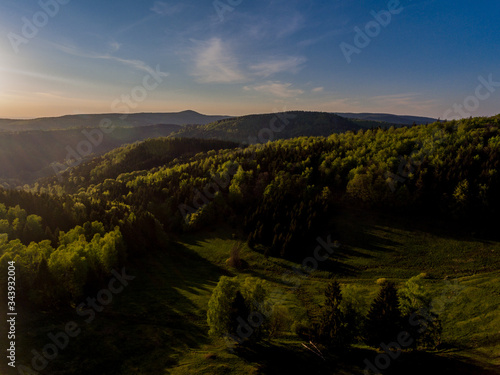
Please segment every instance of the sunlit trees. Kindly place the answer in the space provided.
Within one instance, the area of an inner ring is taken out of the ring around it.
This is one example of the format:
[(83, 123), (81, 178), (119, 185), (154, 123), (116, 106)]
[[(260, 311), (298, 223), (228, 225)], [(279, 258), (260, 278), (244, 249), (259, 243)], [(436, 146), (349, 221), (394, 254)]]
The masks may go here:
[(269, 319), (265, 318), (270, 316), (272, 312), (268, 308), (265, 303), (267, 292), (262, 279), (246, 278), (242, 284), (235, 280), (226, 276), (222, 276), (213, 291), (208, 306), (207, 317), (207, 321), (210, 328), (209, 334), (214, 336), (230, 338), (235, 343), (255, 342), (263, 338), (268, 332)]
[(222, 276), (213, 291), (208, 304), (207, 321), (210, 329), (208, 334), (215, 336), (222, 336), (228, 333), (232, 329), (234, 322), (231, 321), (231, 316), (230, 314), (233, 309), (233, 304), (236, 297), (236, 293), (238, 292), (238, 285), (236, 281), (226, 276)]

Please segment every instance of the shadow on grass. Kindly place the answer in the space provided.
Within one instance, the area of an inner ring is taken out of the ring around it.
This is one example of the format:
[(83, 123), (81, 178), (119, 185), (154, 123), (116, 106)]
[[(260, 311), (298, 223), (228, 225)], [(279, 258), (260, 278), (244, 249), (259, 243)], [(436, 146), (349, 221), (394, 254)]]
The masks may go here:
[[(105, 307), (103, 311), (97, 312), (93, 321), (88, 323), (73, 310), (63, 318), (59, 317), (51, 322), (51, 332), (56, 333), (63, 330), (66, 323), (74, 320), (83, 331), (76, 338), (72, 338), (67, 348), (60, 353), (41, 374), (61, 375), (106, 374), (163, 374), (169, 368), (175, 365), (183, 354), (193, 348), (197, 348), (210, 342), (207, 335), (206, 318), (206, 307), (211, 290), (226, 271), (210, 263), (192, 251), (180, 245), (174, 245), (165, 251), (151, 251), (127, 266), (127, 274), (136, 276), (122, 292), (114, 296), (112, 303)], [(39, 345), (35, 348), (41, 352), (43, 345), (51, 343), (45, 334), (39, 333)]]
[[(327, 349), (321, 349), (321, 356), (304, 347), (302, 343), (293, 342), (293, 344), (281, 342), (277, 343), (267, 343), (237, 350), (237, 354), (247, 361), (260, 364), (259, 374), (273, 375), (286, 374), (316, 374), (321, 375), (346, 374), (368, 374), (373, 375), (377, 372), (367, 370), (366, 359), (372, 363), (387, 363), (386, 369), (380, 369), (380, 373), (387, 375), (419, 375), (428, 373), (449, 375), (491, 375), (500, 373), (500, 369), (488, 365), (476, 363), (458, 355), (448, 356), (449, 355), (423, 352), (409, 352), (401, 353), (398, 357), (387, 362), (376, 362), (377, 356), (383, 354), (370, 349), (358, 348), (352, 348), (348, 350), (334, 352)], [(311, 345), (307, 344), (308, 348), (313, 349)]]

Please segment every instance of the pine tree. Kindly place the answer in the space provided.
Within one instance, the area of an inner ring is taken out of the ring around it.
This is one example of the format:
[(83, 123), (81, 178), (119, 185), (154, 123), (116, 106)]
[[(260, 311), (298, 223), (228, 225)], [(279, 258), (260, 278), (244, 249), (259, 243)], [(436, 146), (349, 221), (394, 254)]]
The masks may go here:
[(397, 339), (398, 333), (402, 331), (401, 318), (401, 314), (398, 305), (398, 299), (397, 290), (393, 282), (387, 282), (382, 287), (378, 295), (372, 304), (368, 314), (365, 326), (365, 341), (369, 346), (378, 347), (382, 342), (386, 343), (391, 342)]
[(339, 348), (346, 348), (352, 343), (355, 337), (354, 327), (352, 324), (351, 314), (345, 314), (341, 308), (342, 296), (340, 284), (336, 280), (328, 285), (325, 294), (326, 299), (318, 332), (319, 339), (325, 346), (338, 349)]

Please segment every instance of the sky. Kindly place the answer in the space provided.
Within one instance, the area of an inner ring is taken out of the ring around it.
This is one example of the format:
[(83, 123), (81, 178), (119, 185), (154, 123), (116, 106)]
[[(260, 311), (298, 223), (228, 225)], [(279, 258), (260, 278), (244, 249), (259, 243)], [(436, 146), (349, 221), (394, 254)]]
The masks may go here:
[(0, 5), (0, 118), (27, 118), (89, 113), (174, 112), (190, 109), (206, 114), (237, 115), (294, 110), (337, 112), (372, 112), (427, 116), (444, 119), (500, 114), (500, 5), (497, 1), (435, 0), (326, 0), (270, 0), (185, 0), (181, 1), (93, 0), (1, 0)]

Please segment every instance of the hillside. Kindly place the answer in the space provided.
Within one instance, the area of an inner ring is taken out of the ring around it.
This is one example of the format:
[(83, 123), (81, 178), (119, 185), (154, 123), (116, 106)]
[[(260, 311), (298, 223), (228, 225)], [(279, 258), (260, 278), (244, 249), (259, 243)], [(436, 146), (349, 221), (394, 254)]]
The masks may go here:
[(363, 128), (378, 127), (389, 127), (391, 124), (373, 121), (364, 121), (350, 120), (333, 114), (322, 112), (309, 112), (291, 111), (290, 112), (256, 115), (250, 115), (222, 120), (205, 125), (199, 125), (187, 126), (172, 134), (171, 137), (178, 137), (226, 140), (242, 144), (266, 143), (268, 140), (287, 139), (302, 136), (327, 136), (331, 134), (349, 131), (356, 131)]
[[(107, 134), (99, 132), (100, 136), (94, 135), (96, 141), (102, 136), (102, 141), (94, 145), (81, 131), (85, 131), (90, 133), (96, 130), (91, 128), (43, 131), (5, 132), (0, 135), (0, 182), (5, 185), (14, 187), (34, 182), (38, 178), (54, 175), (56, 171), (50, 166), (56, 163), (64, 163), (70, 151), (78, 157), (89, 160), (89, 158), (105, 153), (122, 145), (150, 138), (166, 136), (179, 129), (180, 125), (156, 125), (139, 127), (117, 128)], [(90, 155), (84, 155), (90, 150)], [(90, 143), (91, 149), (86, 148)]]
[(100, 114), (78, 115), (69, 115), (60, 117), (46, 118), (40, 118), (25, 120), (18, 120), (0, 119), (0, 131), (9, 131), (16, 132), (36, 130), (57, 130), (73, 128), (95, 128), (99, 127), (101, 122), (105, 121), (117, 127), (138, 127), (162, 124), (182, 125), (191, 124), (206, 124), (215, 121), (227, 118), (227, 116), (211, 116), (198, 113), (194, 111), (190, 110), (176, 113), (143, 113), (121, 114)]
[(213, 140), (191, 139), (159, 137), (146, 140), (142, 142), (137, 142), (117, 148), (104, 155), (96, 157), (75, 167), (56, 177), (52, 176), (39, 181), (42, 185), (47, 184), (58, 184), (64, 188), (66, 192), (75, 192), (92, 184), (98, 184), (107, 179), (115, 179), (120, 175), (126, 173), (150, 171), (153, 169), (180, 163), (184, 160), (188, 160), (196, 154), (219, 150), (237, 148), (237, 144), (232, 142)]
[[(500, 276), (500, 243), (497, 214), (500, 210), (500, 117), (478, 118), (419, 126), (365, 129), (322, 137), (300, 137), (244, 147), (213, 140), (157, 139), (123, 147), (73, 170), (62, 178), (42, 181), (28, 190), (0, 190), (0, 272), (7, 272), (8, 262), (15, 259), (19, 280), (18, 364), (31, 365), (34, 350), (42, 351), (51, 333), (63, 331), (68, 322), (76, 322), (81, 331), (57, 357), (48, 361), (41, 373), (64, 375), (103, 374), (284, 374), (300, 372), (344, 375), (362, 373), (367, 360), (374, 364), (381, 353), (380, 344), (393, 342), (408, 328), (415, 345), (399, 353), (395, 350), (384, 374), (420, 374), (431, 368), (443, 374), (474, 375), (498, 374), (500, 347), (500, 304), (498, 284)], [(326, 340), (322, 329), (328, 316), (338, 317), (346, 345), (334, 346), (335, 335)], [(110, 301), (105, 292), (117, 276), (110, 269), (131, 275)], [(238, 318), (247, 319), (249, 340), (236, 344), (242, 323)], [(374, 321), (384, 338), (374, 343), (369, 340)], [(218, 313), (228, 330), (214, 331), (214, 313)], [(338, 281), (342, 297), (331, 298), (332, 281)], [(379, 297), (393, 282), (393, 299)], [(394, 315), (377, 320), (378, 306)], [(426, 311), (428, 318), (408, 327), (414, 313), (421, 319)], [(103, 302), (91, 310), (92, 295)], [(0, 279), (0, 291), (6, 291), (6, 279)], [(259, 312), (261, 322), (250, 319)]]
[[(84, 155), (86, 160), (105, 153), (119, 146), (151, 138), (166, 136), (186, 138), (215, 139), (234, 142), (241, 144), (250, 143), (265, 143), (269, 139), (287, 139), (299, 136), (325, 136), (346, 131), (355, 131), (363, 128), (378, 127), (387, 127), (391, 124), (364, 120), (349, 120), (332, 114), (313, 112), (289, 112), (281, 114), (254, 115), (235, 118), (202, 115), (193, 111), (185, 111), (178, 113), (145, 113), (131, 114), (122, 119), (123, 115), (114, 114), (106, 115), (79, 115), (56, 118), (11, 121), (0, 119), (0, 136), (0, 182), (5, 186), (15, 186), (32, 183), (38, 178), (47, 177), (62, 170), (65, 161), (70, 150), (75, 150), (84, 143), (89, 141), (82, 131), (88, 132), (92, 129), (99, 129), (100, 122), (106, 120), (106, 126), (116, 129), (109, 134), (104, 134), (103, 142), (91, 148), (91, 155)], [(75, 152), (73, 158), (80, 157), (81, 152)], [(82, 153), (87, 154), (85, 146)]]
[(413, 125), (414, 124), (419, 125), (423, 125), (432, 123), (438, 121), (438, 119), (427, 117), (416, 116), (400, 115), (377, 113), (335, 113), (338, 115), (347, 118), (352, 119), (356, 119), (370, 121), (376, 121), (385, 122), (393, 124)]

